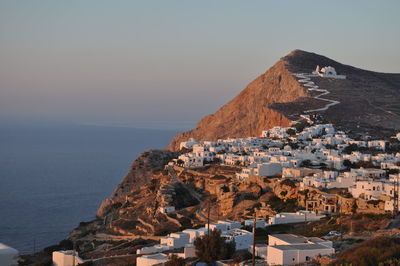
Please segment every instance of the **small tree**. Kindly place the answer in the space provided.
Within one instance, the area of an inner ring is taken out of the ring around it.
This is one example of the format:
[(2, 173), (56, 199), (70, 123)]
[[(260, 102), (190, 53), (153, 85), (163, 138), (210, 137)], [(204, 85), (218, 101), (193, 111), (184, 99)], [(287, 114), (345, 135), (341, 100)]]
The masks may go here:
[(207, 234), (195, 239), (194, 244), (196, 251), (196, 255), (200, 261), (210, 263), (219, 260), (223, 259), (223, 260), (231, 258), (235, 251), (235, 247), (236, 245), (234, 241), (226, 243), (224, 238), (223, 238), (218, 230), (215, 229), (209, 233), (211, 234)]
[(352, 162), (350, 160), (346, 159), (343, 161), (343, 166), (344, 166), (349, 169), (350, 168), (352, 167)]
[(168, 266), (185, 266), (185, 260), (183, 258), (179, 257), (175, 254), (172, 254), (169, 258), (169, 259), (166, 263), (165, 265)]
[(291, 128), (290, 128), (285, 132), (291, 136), (295, 135), (296, 133), (295, 129)]

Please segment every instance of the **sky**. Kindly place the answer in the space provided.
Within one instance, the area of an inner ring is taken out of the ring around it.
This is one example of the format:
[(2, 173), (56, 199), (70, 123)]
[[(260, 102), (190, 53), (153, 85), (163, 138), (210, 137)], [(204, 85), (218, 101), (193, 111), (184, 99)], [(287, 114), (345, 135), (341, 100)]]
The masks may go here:
[(78, 0), (60, 1), (52, 0), (30, 1), (0, 0), (0, 123), (12, 122), (29, 123), (52, 122), (132, 127), (181, 129), (193, 127), (197, 121), (205, 115), (212, 113), (235, 96), (250, 82), (291, 51), (297, 49), (315, 52), (329, 57), (340, 62), (375, 71), (400, 73), (400, 15), (400, 0), (372, 1), (260, 1), (213, 0), (189, 1)]

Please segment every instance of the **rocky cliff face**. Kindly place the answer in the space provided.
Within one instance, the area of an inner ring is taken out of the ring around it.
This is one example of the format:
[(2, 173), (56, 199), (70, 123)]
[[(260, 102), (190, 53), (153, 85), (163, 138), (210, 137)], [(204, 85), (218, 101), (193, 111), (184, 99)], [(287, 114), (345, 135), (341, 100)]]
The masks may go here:
[(112, 205), (116, 203), (125, 201), (126, 196), (129, 195), (132, 190), (140, 187), (146, 184), (153, 179), (153, 174), (160, 172), (167, 163), (178, 154), (170, 151), (162, 150), (150, 150), (146, 151), (139, 155), (132, 164), (131, 168), (127, 174), (117, 187), (111, 197), (110, 197), (103, 201), (97, 213), (97, 217), (103, 217), (106, 212), (110, 209)]
[(400, 99), (400, 74), (393, 74), (379, 73), (360, 69), (340, 63), (323, 56), (299, 50), (295, 50), (288, 55), (282, 58), (272, 67), (249, 84), (242, 92), (216, 112), (203, 118), (197, 125), (196, 129), (176, 135), (169, 145), (167, 149), (178, 150), (180, 142), (192, 137), (198, 140), (215, 140), (219, 138), (259, 136), (261, 131), (276, 126), (288, 126), (291, 120), (297, 120), (300, 114), (304, 114), (308, 110), (322, 107), (327, 103), (314, 98), (317, 94), (307, 92), (292, 74), (297, 73), (311, 73), (317, 65), (323, 66), (333, 66), (339, 74), (347, 75), (347, 79), (343, 80), (327, 78), (312, 78), (316, 85), (331, 92), (324, 97), (341, 102), (327, 110), (313, 113), (321, 116), (326, 120), (344, 129), (362, 133), (367, 132), (374, 136), (386, 136), (393, 134), (394, 130), (400, 130), (400, 107), (398, 103)]

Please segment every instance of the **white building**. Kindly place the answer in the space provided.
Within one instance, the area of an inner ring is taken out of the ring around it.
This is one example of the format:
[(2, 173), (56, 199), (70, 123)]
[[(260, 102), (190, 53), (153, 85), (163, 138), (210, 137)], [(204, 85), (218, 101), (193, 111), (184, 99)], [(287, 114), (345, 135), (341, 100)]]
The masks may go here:
[[(264, 259), (265, 261), (267, 258), (267, 247), (269, 247), (265, 244), (256, 244), (255, 247), (255, 255)], [(253, 245), (250, 245), (248, 249), (248, 250), (252, 255), (253, 251)]]
[(342, 79), (346, 79), (346, 76), (344, 75), (338, 75), (336, 72), (335, 68), (331, 66), (327, 66), (320, 69), (319, 65), (318, 64), (316, 68), (312, 73), (317, 75), (321, 77), (328, 78)]
[(289, 137), (289, 134), (287, 133), (288, 127), (283, 127), (277, 126), (265, 131), (262, 131), (261, 137), (265, 138), (269, 137), (270, 138), (284, 138)]
[(173, 247), (167, 246), (163, 244), (158, 244), (156, 245), (147, 247), (143, 247), (141, 248), (136, 250), (136, 254), (151, 254), (158, 253), (166, 251), (173, 249)]
[(204, 235), (207, 234), (208, 230), (207, 228), (203, 227), (202, 228), (196, 229), (186, 229), (182, 231), (184, 233), (189, 235), (189, 243), (193, 243), (195, 239)]
[(226, 226), (226, 230), (239, 229), (242, 227), (242, 226), (241, 222), (235, 221), (225, 220), (223, 221), (219, 221), (216, 223), (221, 224), (225, 224)]
[(234, 240), (236, 245), (236, 250), (248, 249), (248, 247), (252, 244), (253, 240), (253, 233), (250, 232), (245, 230), (239, 229), (233, 229), (231, 230), (222, 232), (221, 235), (227, 242), (232, 241)]
[(326, 188), (348, 188), (354, 185), (356, 180), (356, 175), (349, 172), (345, 172), (340, 175), (341, 176), (335, 177), (327, 177), (318, 175), (306, 176), (303, 179), (301, 183), (300, 181), (300, 187), (301, 189), (305, 189), (306, 185), (307, 187)]
[(386, 171), (381, 169), (369, 168), (364, 168), (362, 167), (358, 169), (353, 169), (353, 167), (350, 171), (357, 174), (357, 176), (367, 178), (382, 178), (386, 177)]
[(223, 231), (227, 231), (228, 229), (228, 225), (224, 223), (209, 223), (211, 224), (206, 224), (205, 227), (207, 230), (209, 227), (210, 231), (215, 230), (222, 232)]
[(355, 186), (351, 187), (349, 191), (355, 199), (356, 198), (361, 198), (367, 200), (379, 200), (381, 197), (381, 195), (386, 195), (390, 197), (393, 197), (394, 193), (394, 184), (392, 181), (384, 180), (360, 180), (355, 182)]
[(183, 253), (173, 253), (179, 257), (186, 259), (187, 258), (191, 258), (196, 257), (195, 250), (195, 248), (193, 244), (189, 244), (185, 245)]
[(52, 253), (52, 257), (53, 265), (56, 266), (70, 266), (77, 265), (85, 262), (84, 261), (84, 260), (80, 258), (78, 254), (72, 250), (68, 250), (64, 251), (55, 251)]
[[(261, 219), (256, 221), (256, 228), (265, 228), (266, 226), (266, 221)], [(245, 226), (253, 227), (254, 221), (253, 219), (248, 219), (244, 221)]]
[(139, 266), (150, 266), (159, 264), (164, 263), (168, 261), (168, 256), (165, 254), (161, 253), (157, 253), (157, 254), (148, 255), (144, 255), (136, 258), (136, 265)]
[(18, 265), (18, 261), (17, 261), (19, 254), (19, 252), (15, 249), (4, 244), (0, 243), (0, 265), (9, 266), (14, 266)]
[(190, 138), (189, 140), (185, 142), (181, 142), (180, 145), (180, 149), (186, 148), (189, 149), (193, 147), (193, 145), (197, 144), (198, 142), (195, 141), (194, 138)]
[(314, 221), (320, 220), (320, 219), (325, 217), (325, 215), (318, 215), (315, 213), (310, 211), (306, 211), (302, 210), (295, 213), (279, 213), (274, 216), (269, 217), (268, 221), (268, 225), (282, 224), (303, 222)]
[(160, 206), (159, 209), (160, 212), (163, 213), (167, 214), (175, 211), (175, 207), (173, 206)]
[(382, 140), (371, 140), (373, 141), (368, 141), (368, 146), (369, 148), (373, 148), (383, 150), (385, 150), (386, 146), (386, 141)]
[(264, 176), (270, 176), (281, 175), (282, 173), (282, 163), (276, 162), (270, 162), (266, 163), (259, 163), (252, 167), (242, 169), (241, 173), (236, 173), (236, 177), (240, 180), (245, 180), (249, 178), (251, 176), (263, 177)]
[(185, 246), (187, 244), (189, 244), (190, 236), (191, 235), (181, 232), (174, 232), (176, 233), (172, 233), (165, 237), (162, 237), (160, 240), (160, 244), (163, 245), (175, 248), (181, 248)]
[(310, 262), (315, 257), (321, 255), (321, 256), (334, 254), (335, 250), (332, 246), (332, 242), (323, 240), (319, 238), (314, 237), (310, 238), (289, 234), (277, 234), (275, 235), (269, 235), (268, 241), (267, 254), (267, 261), (268, 265), (294, 265), (302, 263)]
[(185, 153), (187, 154), (183, 154), (178, 157), (178, 160), (182, 160), (183, 162), (183, 167), (189, 168), (193, 168), (200, 167), (204, 165), (204, 158), (202, 157), (197, 156), (193, 153)]

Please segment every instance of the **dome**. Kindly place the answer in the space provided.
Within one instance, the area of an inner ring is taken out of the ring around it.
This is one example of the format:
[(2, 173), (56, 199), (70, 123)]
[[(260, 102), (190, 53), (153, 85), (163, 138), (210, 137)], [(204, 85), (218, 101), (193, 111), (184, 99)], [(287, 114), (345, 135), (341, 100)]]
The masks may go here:
[(4, 244), (0, 243), (0, 255), (6, 254), (7, 255), (11, 255), (16, 256), (20, 253), (17, 250)]

